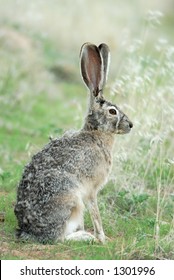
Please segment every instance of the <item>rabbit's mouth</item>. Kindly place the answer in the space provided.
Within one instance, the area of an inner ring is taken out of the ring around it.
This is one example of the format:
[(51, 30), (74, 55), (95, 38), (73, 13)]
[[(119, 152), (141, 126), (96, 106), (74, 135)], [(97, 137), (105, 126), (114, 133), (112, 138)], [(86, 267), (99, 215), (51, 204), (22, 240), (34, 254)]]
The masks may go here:
[(129, 133), (131, 129), (125, 131), (125, 130), (120, 129), (118, 130), (117, 130), (116, 134), (122, 135), (125, 134)]
[(133, 123), (131, 121), (127, 121), (123, 123), (120, 123), (116, 132), (116, 134), (126, 134), (130, 132), (133, 127)]

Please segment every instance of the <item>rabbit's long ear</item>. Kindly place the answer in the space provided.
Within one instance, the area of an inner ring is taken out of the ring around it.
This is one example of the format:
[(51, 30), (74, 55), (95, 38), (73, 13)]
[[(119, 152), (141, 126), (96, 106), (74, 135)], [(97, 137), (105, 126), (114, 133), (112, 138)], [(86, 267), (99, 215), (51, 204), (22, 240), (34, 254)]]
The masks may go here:
[(102, 86), (103, 88), (107, 80), (109, 70), (110, 58), (110, 52), (109, 48), (106, 44), (102, 43), (103, 44), (100, 44), (98, 48), (100, 52), (103, 62), (103, 84)]
[(93, 96), (97, 97), (102, 90), (104, 76), (103, 75), (103, 63), (101, 55), (99, 49), (95, 45), (88, 43), (86, 43), (82, 46), (80, 54), (81, 62), (81, 72), (83, 79)]

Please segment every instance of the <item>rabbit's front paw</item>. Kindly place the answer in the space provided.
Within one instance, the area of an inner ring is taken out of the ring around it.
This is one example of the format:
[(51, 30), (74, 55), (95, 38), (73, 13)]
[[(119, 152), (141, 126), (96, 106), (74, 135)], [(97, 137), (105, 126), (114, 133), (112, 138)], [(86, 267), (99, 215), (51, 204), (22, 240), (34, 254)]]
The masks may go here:
[(106, 238), (104, 232), (101, 232), (97, 234), (97, 238), (100, 242), (104, 244), (106, 242)]

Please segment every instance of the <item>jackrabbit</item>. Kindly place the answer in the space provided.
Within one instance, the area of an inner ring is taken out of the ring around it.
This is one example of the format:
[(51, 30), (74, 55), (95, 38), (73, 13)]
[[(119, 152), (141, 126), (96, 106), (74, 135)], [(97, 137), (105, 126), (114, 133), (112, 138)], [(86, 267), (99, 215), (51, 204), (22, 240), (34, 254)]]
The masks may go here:
[[(102, 43), (98, 46), (86, 42), (82, 47), (80, 53), (81, 73), (84, 81), (89, 90), (90, 98), (88, 111), (83, 128), (79, 131), (71, 133), (65, 133), (62, 138), (53, 139), (39, 152), (33, 156), (31, 162), (25, 167), (17, 192), (17, 202), (15, 206), (15, 213), (18, 223), (17, 237), (23, 240), (31, 238), (43, 243), (68, 240), (98, 240), (105, 243), (105, 235), (103, 229), (97, 202), (97, 194), (102, 187), (107, 181), (112, 165), (114, 139), (116, 134), (124, 134), (129, 132), (133, 126), (132, 122), (128, 118), (117, 106), (105, 100), (103, 96), (103, 89), (106, 82), (110, 57), (108, 45)], [(85, 205), (88, 209), (93, 223), (94, 231), (94, 235), (84, 231), (84, 218), (83, 220)]]

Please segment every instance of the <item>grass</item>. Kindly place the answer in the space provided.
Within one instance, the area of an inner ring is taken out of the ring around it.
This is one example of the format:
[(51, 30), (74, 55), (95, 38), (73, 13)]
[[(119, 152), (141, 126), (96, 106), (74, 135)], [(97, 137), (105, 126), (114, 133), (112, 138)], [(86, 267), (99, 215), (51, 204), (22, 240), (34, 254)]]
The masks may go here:
[[(106, 92), (107, 98), (113, 100), (126, 112), (135, 125), (130, 135), (116, 136), (113, 170), (108, 183), (99, 195), (99, 206), (105, 232), (110, 240), (104, 245), (79, 242), (66, 242), (62, 244), (43, 245), (34, 243), (21, 243), (16, 241), (15, 236), (16, 221), (13, 211), (16, 198), (16, 187), (21, 176), (24, 165), (30, 160), (32, 154), (36, 152), (47, 142), (50, 135), (59, 136), (67, 129), (80, 129), (86, 111), (87, 95), (84, 87), (80, 82), (78, 71), (78, 51), (86, 32), (78, 40), (73, 30), (71, 36), (72, 44), (68, 44), (66, 34), (61, 34), (59, 47), (56, 43), (57, 28), (49, 25), (55, 15), (52, 11), (58, 9), (50, 4), (49, 8), (43, 3), (45, 21), (36, 21), (37, 11), (39, 15), (42, 3), (38, 0), (33, 13), (34, 25), (26, 16), (26, 24), (22, 24), (22, 13), (26, 13), (24, 2), (17, 17), (11, 19), (8, 0), (4, 6), (3, 29), (5, 25), (5, 36), (0, 38), (0, 57), (1, 61), (0, 88), (0, 237), (0, 253), (1, 259), (168, 259), (174, 259), (174, 221), (173, 217), (174, 209), (174, 145), (173, 141), (174, 131), (173, 127), (174, 119), (173, 105), (174, 101), (174, 47), (165, 38), (172, 34), (170, 10), (162, 21), (162, 13), (150, 12), (144, 20), (134, 22), (132, 38), (123, 36), (123, 41), (116, 49), (115, 38), (112, 28), (107, 32), (107, 26), (97, 35), (100, 28), (99, 23), (93, 31), (89, 37), (108, 42), (112, 50), (111, 73)], [(134, 7), (129, 10), (130, 4), (126, 11), (123, 4), (119, 9), (124, 9), (126, 14), (122, 12), (123, 18), (135, 13)], [(88, 212), (85, 216), (86, 228), (92, 232), (92, 225)], [(121, 15), (114, 21), (116, 26), (123, 27)], [(73, 8), (68, 12), (72, 23), (76, 13)], [(61, 25), (67, 33), (68, 26), (61, 16)], [(78, 18), (84, 29), (87, 19)], [(103, 1), (100, 10), (101, 16), (106, 6)], [(107, 6), (106, 12), (110, 14), (112, 9)], [(163, 39), (163, 33), (170, 30)], [(86, 9), (81, 7), (83, 16)], [(115, 20), (115, 15), (111, 14), (111, 19)], [(47, 24), (47, 30), (48, 34), (44, 33)]]

